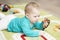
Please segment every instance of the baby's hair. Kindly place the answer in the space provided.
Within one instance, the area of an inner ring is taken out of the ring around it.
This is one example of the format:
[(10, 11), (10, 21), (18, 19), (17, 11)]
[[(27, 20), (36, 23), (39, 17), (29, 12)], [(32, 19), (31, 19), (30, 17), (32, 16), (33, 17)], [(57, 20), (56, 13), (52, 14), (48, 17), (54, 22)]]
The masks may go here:
[(32, 7), (33, 8), (39, 9), (40, 7), (39, 3), (35, 2), (32, 2), (28, 3), (25, 7), (25, 14), (26, 14), (32, 11)]

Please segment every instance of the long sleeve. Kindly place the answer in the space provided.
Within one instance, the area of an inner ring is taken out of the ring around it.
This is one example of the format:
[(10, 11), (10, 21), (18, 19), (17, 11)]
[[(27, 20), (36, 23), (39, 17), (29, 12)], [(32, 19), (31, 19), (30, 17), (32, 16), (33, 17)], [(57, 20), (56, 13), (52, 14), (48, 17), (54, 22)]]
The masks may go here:
[(40, 30), (41, 30), (45, 29), (43, 27), (43, 22), (36, 22), (35, 24), (34, 22), (34, 27)]
[(31, 28), (30, 24), (30, 20), (25, 17), (21, 19), (16, 19), (12, 20), (12, 22), (10, 22), (9, 26), (8, 24), (8, 30), (12, 32), (18, 32), (22, 31), (26, 36), (31, 36), (32, 37), (39, 36), (39, 31), (37, 30), (33, 30), (33, 28)]
[(22, 22), (21, 23), (21, 27), (23, 31), (23, 33), (27, 36), (33, 36), (31, 37), (35, 36), (39, 36), (39, 31), (33, 30), (31, 29), (30, 24), (28, 21), (24, 21)]

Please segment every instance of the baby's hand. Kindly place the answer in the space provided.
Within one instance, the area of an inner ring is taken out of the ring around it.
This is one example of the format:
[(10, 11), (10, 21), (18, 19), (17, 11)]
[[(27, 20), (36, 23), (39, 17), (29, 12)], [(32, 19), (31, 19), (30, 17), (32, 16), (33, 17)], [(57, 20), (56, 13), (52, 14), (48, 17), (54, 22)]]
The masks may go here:
[(44, 22), (43, 27), (43, 28), (47, 28), (49, 26), (50, 22), (50, 20), (49, 19), (45, 17), (43, 21)]

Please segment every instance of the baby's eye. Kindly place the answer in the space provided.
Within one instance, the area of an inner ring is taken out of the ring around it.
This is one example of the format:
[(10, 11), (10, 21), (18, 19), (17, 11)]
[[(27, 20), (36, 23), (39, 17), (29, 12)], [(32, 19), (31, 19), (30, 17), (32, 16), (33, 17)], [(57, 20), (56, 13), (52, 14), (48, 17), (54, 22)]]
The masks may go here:
[(40, 17), (40, 15), (36, 16), (33, 17)]
[(41, 17), (39, 16), (33, 16), (36, 17)]
[(38, 16), (33, 16), (36, 17)]

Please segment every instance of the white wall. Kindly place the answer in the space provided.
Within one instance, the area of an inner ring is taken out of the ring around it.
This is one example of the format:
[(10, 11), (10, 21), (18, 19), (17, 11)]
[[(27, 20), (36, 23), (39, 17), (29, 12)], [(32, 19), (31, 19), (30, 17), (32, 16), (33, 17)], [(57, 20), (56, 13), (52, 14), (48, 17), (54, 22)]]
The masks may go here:
[(19, 4), (26, 3), (26, 0), (0, 0), (0, 3), (12, 4)]
[(0, 0), (0, 3), (4, 3), (13, 4), (18, 4), (27, 3), (31, 1), (36, 1), (40, 3), (41, 4), (41, 8), (49, 11), (53, 13), (51, 14), (53, 14), (60, 17), (60, 0)]

